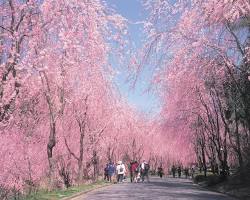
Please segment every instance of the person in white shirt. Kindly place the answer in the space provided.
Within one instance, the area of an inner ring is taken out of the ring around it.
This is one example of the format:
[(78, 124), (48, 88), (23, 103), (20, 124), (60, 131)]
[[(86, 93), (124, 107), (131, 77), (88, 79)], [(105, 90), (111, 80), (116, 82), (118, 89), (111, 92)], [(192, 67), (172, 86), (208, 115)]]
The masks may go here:
[(150, 167), (148, 163), (144, 160), (143, 161), (141, 164), (141, 174), (142, 182), (144, 182), (146, 176), (147, 182), (149, 182), (149, 171)]
[(120, 183), (118, 182), (123, 182), (123, 178), (126, 171), (125, 166), (122, 162), (123, 161), (118, 161), (116, 169), (117, 175), (117, 182)]

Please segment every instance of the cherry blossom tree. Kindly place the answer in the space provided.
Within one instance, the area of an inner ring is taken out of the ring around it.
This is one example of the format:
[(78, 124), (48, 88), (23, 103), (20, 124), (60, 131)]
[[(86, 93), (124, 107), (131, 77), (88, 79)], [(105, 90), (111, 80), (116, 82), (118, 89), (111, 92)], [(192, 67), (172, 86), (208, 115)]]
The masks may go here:
[(26, 76), (25, 69), (24, 65), (22, 65), (22, 61), (26, 54), (28, 49), (27, 48), (30, 39), (35, 37), (36, 28), (40, 25), (40, 15), (39, 4), (35, 1), (27, 1), (3, 0), (0, 6), (1, 10), (0, 17), (0, 64), (1, 68), (0, 75), (1, 79), (0, 88), (0, 120), (1, 124), (2, 124), (9, 120), (15, 108), (15, 103), (18, 98), (21, 86)]
[[(52, 187), (57, 178), (56, 163), (59, 157), (62, 165), (58, 168), (63, 169), (62, 156), (67, 157), (67, 149), (64, 141), (63, 120), (67, 117), (72, 117), (77, 119), (73, 129), (82, 128), (83, 122), (79, 112), (84, 112), (84, 108), (78, 108), (77, 113), (67, 111), (81, 101), (84, 95), (91, 95), (90, 118), (88, 124), (89, 141), (94, 137), (93, 144), (94, 148), (100, 140), (100, 134), (109, 122), (108, 117), (104, 115), (108, 110), (104, 111), (104, 107), (110, 107), (108, 103), (109, 99), (117, 97), (110, 95), (113, 89), (110, 85), (112, 70), (108, 66), (108, 57), (112, 46), (112, 42), (118, 34), (122, 35), (125, 29), (125, 19), (108, 9), (99, 1), (44, 1), (37, 4), (29, 1), (22, 3), (18, 1), (4, 1), (1, 5), (1, 56), (1, 75), (2, 79), (1, 86), (1, 121), (9, 121), (9, 116), (14, 116), (16, 122), (23, 128), (25, 133), (34, 132), (30, 137), (34, 140), (33, 135), (39, 135), (43, 141), (36, 146), (42, 150), (41, 157), (44, 161), (45, 148), (47, 145), (47, 155), (49, 166), (44, 162), (41, 168), (37, 172), (37, 176), (42, 178), (48, 169)], [(8, 134), (3, 142), (10, 141), (15, 145), (17, 141), (12, 139), (20, 137), (18, 128), (10, 126), (15, 122), (11, 122), (9, 127), (3, 127), (3, 132), (10, 132), (14, 135)], [(24, 109), (32, 109), (33, 99), (37, 99), (39, 111), (36, 119), (36, 113)], [(26, 102), (16, 101), (17, 94), (22, 98), (25, 92), (28, 96)], [(17, 177), (18, 181), (18, 187), (22, 188), (26, 178)], [(18, 116), (19, 110), (27, 112), (26, 116)], [(4, 157), (6, 161), (11, 167), (11, 159)], [(79, 131), (81, 135), (80, 144), (83, 139), (83, 132)], [(60, 170), (59, 175), (65, 176), (64, 172)], [(22, 84), (17, 82), (16, 73)], [(3, 153), (9, 150), (3, 146)], [(9, 173), (3, 171), (3, 178)], [(28, 149), (32, 149), (32, 145), (26, 145)], [(43, 123), (40, 124), (38, 119), (43, 119)], [(82, 159), (82, 146), (80, 156), (79, 160)], [(2, 183), (6, 185), (7, 181), (3, 179)], [(36, 155), (34, 150), (31, 160)], [(29, 118), (29, 113), (34, 116)]]
[[(234, 148), (240, 163), (242, 163), (239, 141), (243, 135), (248, 135), (249, 131), (247, 130), (248, 124), (247, 119), (249, 108), (245, 100), (249, 98), (245, 92), (248, 87), (249, 82), (247, 79), (249, 71), (248, 51), (249, 47), (249, 1), (197, 1), (175, 2), (167, 1), (144, 1), (146, 9), (151, 13), (147, 24), (145, 22), (145, 28), (148, 34), (148, 40), (142, 52), (143, 62), (151, 62), (155, 52), (159, 54), (161, 67), (157, 66), (157, 68), (160, 73), (156, 73), (153, 80), (154, 84), (160, 84), (163, 88), (161, 95), (164, 101), (166, 102), (162, 112), (165, 117), (166, 123), (172, 127), (176, 135), (182, 136), (176, 139), (177, 143), (184, 143), (187, 150), (190, 143), (194, 143), (197, 152), (204, 169), (207, 158), (212, 162), (217, 159), (224, 175), (228, 164), (228, 159), (235, 155), (229, 154), (230, 144), (234, 137), (238, 147)], [(239, 114), (235, 109), (235, 105), (244, 113), (243, 122), (241, 125), (242, 136), (239, 136)], [(238, 100), (233, 96), (233, 102), (229, 94), (232, 85), (238, 95)], [(235, 103), (240, 100), (244, 108), (242, 110), (240, 105)]]

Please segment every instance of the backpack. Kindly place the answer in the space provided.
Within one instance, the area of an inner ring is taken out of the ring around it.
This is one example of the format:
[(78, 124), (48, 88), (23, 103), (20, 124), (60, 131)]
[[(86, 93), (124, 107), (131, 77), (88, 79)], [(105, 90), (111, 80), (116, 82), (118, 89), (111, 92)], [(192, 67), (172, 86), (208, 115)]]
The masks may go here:
[(149, 167), (150, 169), (149, 164), (145, 164), (144, 168), (146, 170), (144, 171), (149, 171)]
[(119, 172), (123, 172), (124, 168), (123, 170), (122, 164), (119, 169)]

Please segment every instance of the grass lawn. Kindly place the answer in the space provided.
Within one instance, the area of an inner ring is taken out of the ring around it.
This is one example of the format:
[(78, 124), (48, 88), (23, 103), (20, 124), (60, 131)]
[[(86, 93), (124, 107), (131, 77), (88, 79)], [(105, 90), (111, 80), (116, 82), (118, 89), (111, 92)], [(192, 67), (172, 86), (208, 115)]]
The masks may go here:
[(32, 194), (24, 198), (26, 200), (58, 200), (67, 197), (69, 197), (77, 193), (82, 192), (86, 192), (90, 190), (104, 186), (110, 185), (110, 183), (107, 183), (103, 181), (98, 181), (98, 182), (90, 184), (86, 184), (78, 186), (74, 186), (67, 189), (61, 190), (55, 190), (50, 192), (46, 191), (42, 191), (42, 190)]

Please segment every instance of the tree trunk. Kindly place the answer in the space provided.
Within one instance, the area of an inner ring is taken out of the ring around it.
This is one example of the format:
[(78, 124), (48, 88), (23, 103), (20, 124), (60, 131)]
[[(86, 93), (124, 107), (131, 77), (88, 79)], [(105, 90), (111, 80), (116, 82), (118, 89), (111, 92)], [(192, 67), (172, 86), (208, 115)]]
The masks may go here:
[(93, 175), (94, 180), (96, 181), (98, 177), (98, 172), (99, 174), (98, 169), (98, 162), (97, 153), (94, 149), (93, 151), (93, 156), (92, 161), (94, 170)]
[(236, 152), (238, 160), (240, 170), (242, 168), (243, 164), (243, 160), (241, 150), (240, 136), (239, 131), (238, 117), (236, 109), (235, 110), (235, 123), (236, 129), (235, 133), (236, 141)]
[(56, 124), (55, 122), (51, 122), (50, 125), (50, 133), (49, 140), (47, 144), (47, 153), (49, 165), (49, 181), (50, 187), (53, 187), (54, 172), (54, 168), (53, 153), (53, 148), (54, 148), (56, 144), (56, 140), (55, 136), (56, 132)]
[(201, 151), (202, 149), (202, 160), (203, 164), (204, 176), (206, 177), (207, 176), (207, 172), (206, 159), (204, 148), (206, 147), (202, 146)]
[(83, 150), (84, 144), (83, 146), (84, 133), (84, 129), (81, 124), (81, 127), (79, 124), (80, 128), (80, 149), (79, 153), (78, 168), (78, 180), (81, 181), (82, 181), (83, 177), (83, 173), (82, 175), (83, 171)]

